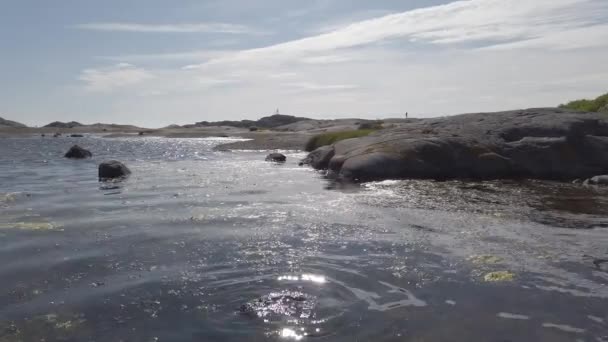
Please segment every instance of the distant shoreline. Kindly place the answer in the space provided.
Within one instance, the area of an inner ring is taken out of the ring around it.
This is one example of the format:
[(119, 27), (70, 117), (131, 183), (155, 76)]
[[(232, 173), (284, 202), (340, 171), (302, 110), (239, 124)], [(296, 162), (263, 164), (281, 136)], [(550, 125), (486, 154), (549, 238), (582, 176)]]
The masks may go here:
[[(88, 127), (77, 127), (73, 128), (0, 128), (0, 138), (31, 136), (43, 139), (54, 139), (53, 134), (61, 133), (60, 139), (80, 139), (70, 137), (71, 134), (94, 135), (106, 138), (137, 137), (189, 138), (231, 137), (249, 139), (251, 140), (228, 143), (217, 146), (215, 150), (221, 151), (240, 150), (303, 150), (306, 142), (312, 135), (308, 133), (294, 132), (282, 132), (266, 130), (255, 132), (243, 129), (232, 127), (177, 128), (163, 129), (105, 129), (92, 129)], [(41, 137), (42, 133), (46, 136)]]

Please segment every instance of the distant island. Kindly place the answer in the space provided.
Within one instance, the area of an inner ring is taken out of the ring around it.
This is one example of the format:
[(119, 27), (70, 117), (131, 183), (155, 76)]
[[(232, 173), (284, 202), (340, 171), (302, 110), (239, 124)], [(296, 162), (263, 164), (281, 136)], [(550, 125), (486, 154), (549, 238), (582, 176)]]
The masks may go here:
[(9, 120), (3, 119), (1, 116), (0, 118), (0, 128), (27, 128), (27, 126), (21, 123)]
[(213, 122), (203, 121), (190, 125), (183, 125), (184, 128), (202, 127), (223, 126), (228, 126), (240, 128), (249, 128), (253, 127), (260, 128), (273, 128), (294, 123), (301, 121), (313, 120), (309, 118), (280, 114), (273, 114), (275, 115), (263, 117), (258, 120), (220, 121)]
[[(229, 127), (254, 130), (259, 129), (274, 129), (280, 131), (290, 131), (311, 130), (317, 128), (328, 128), (334, 124), (342, 124), (346, 122), (352, 122), (373, 124), (379, 120), (363, 119), (316, 119), (282, 114), (276, 113), (276, 114), (263, 117), (257, 120), (233, 120), (211, 121), (203, 121), (182, 125), (172, 124), (160, 129), (151, 129), (139, 127), (132, 125), (108, 124), (101, 123), (89, 124), (84, 124), (74, 121), (67, 122), (55, 121), (41, 127), (44, 128), (71, 129), (92, 129), (94, 131), (106, 129), (106, 131), (118, 132), (122, 130), (127, 131), (131, 131), (135, 130), (151, 132), (165, 130), (203, 128), (224, 127)], [(559, 105), (557, 108), (583, 112), (604, 112), (608, 113), (608, 92), (594, 99), (582, 99), (574, 100), (564, 104)], [(0, 116), (0, 129), (21, 128), (29, 128), (25, 124), (1, 118)], [(401, 121), (401, 119), (384, 119), (380, 121)], [(306, 124), (298, 125), (293, 125), (302, 122), (306, 122)]]

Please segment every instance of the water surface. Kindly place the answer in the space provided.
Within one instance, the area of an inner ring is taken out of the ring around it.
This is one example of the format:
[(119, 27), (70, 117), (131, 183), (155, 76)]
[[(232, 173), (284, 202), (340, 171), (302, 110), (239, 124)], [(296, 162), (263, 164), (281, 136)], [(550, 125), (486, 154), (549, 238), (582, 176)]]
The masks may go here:
[[(608, 258), (608, 191), (540, 181), (489, 182), (384, 181), (357, 186), (332, 183), (313, 170), (296, 166), (301, 153), (287, 152), (288, 162), (280, 165), (263, 162), (267, 152), (214, 152), (212, 148), (228, 139), (100, 138), (37, 138), (0, 138), (0, 341), (370, 341), (608, 341), (608, 264), (601, 261)], [(98, 183), (96, 164), (110, 158), (124, 161), (134, 172), (130, 178), (120, 183)], [(75, 142), (94, 152), (93, 160), (66, 160), (61, 156)]]

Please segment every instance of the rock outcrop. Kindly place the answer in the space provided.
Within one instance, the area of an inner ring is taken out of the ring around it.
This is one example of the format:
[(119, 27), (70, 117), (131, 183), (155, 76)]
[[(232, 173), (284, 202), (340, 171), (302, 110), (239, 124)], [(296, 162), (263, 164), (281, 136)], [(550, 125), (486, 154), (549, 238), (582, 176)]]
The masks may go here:
[(597, 185), (608, 186), (608, 175), (598, 175), (600, 176), (595, 176), (584, 181), (583, 184), (586, 185)]
[(280, 153), (272, 153), (266, 156), (265, 161), (274, 162), (280, 162), (278, 163), (285, 162), (286, 160), (286, 156)]
[(76, 159), (83, 159), (92, 157), (92, 153), (89, 151), (77, 145), (73, 145), (69, 150), (64, 156), (65, 158)]
[(124, 164), (115, 160), (103, 161), (99, 166), (98, 174), (100, 180), (109, 180), (127, 177), (131, 172)]
[(363, 181), (396, 178), (463, 179), (530, 178), (565, 180), (580, 178), (584, 179), (600, 174), (608, 174), (608, 116), (600, 113), (584, 113), (552, 108), (543, 108), (503, 112), (469, 114), (412, 121), (393, 129), (385, 129), (366, 137), (344, 140), (333, 145), (322, 147), (312, 152), (303, 162), (316, 168), (330, 170), (329, 174), (346, 180)]

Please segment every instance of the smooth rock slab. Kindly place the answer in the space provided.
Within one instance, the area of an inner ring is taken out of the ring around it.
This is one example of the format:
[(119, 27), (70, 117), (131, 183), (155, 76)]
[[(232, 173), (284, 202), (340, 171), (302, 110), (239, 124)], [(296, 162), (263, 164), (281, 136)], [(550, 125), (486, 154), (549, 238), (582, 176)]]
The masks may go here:
[(73, 145), (69, 150), (64, 156), (65, 158), (76, 159), (83, 159), (92, 157), (92, 153), (89, 151), (77, 145)]
[(98, 174), (100, 180), (108, 180), (122, 178), (126, 177), (132, 173), (123, 163), (115, 160), (103, 161), (99, 166), (99, 170)]

